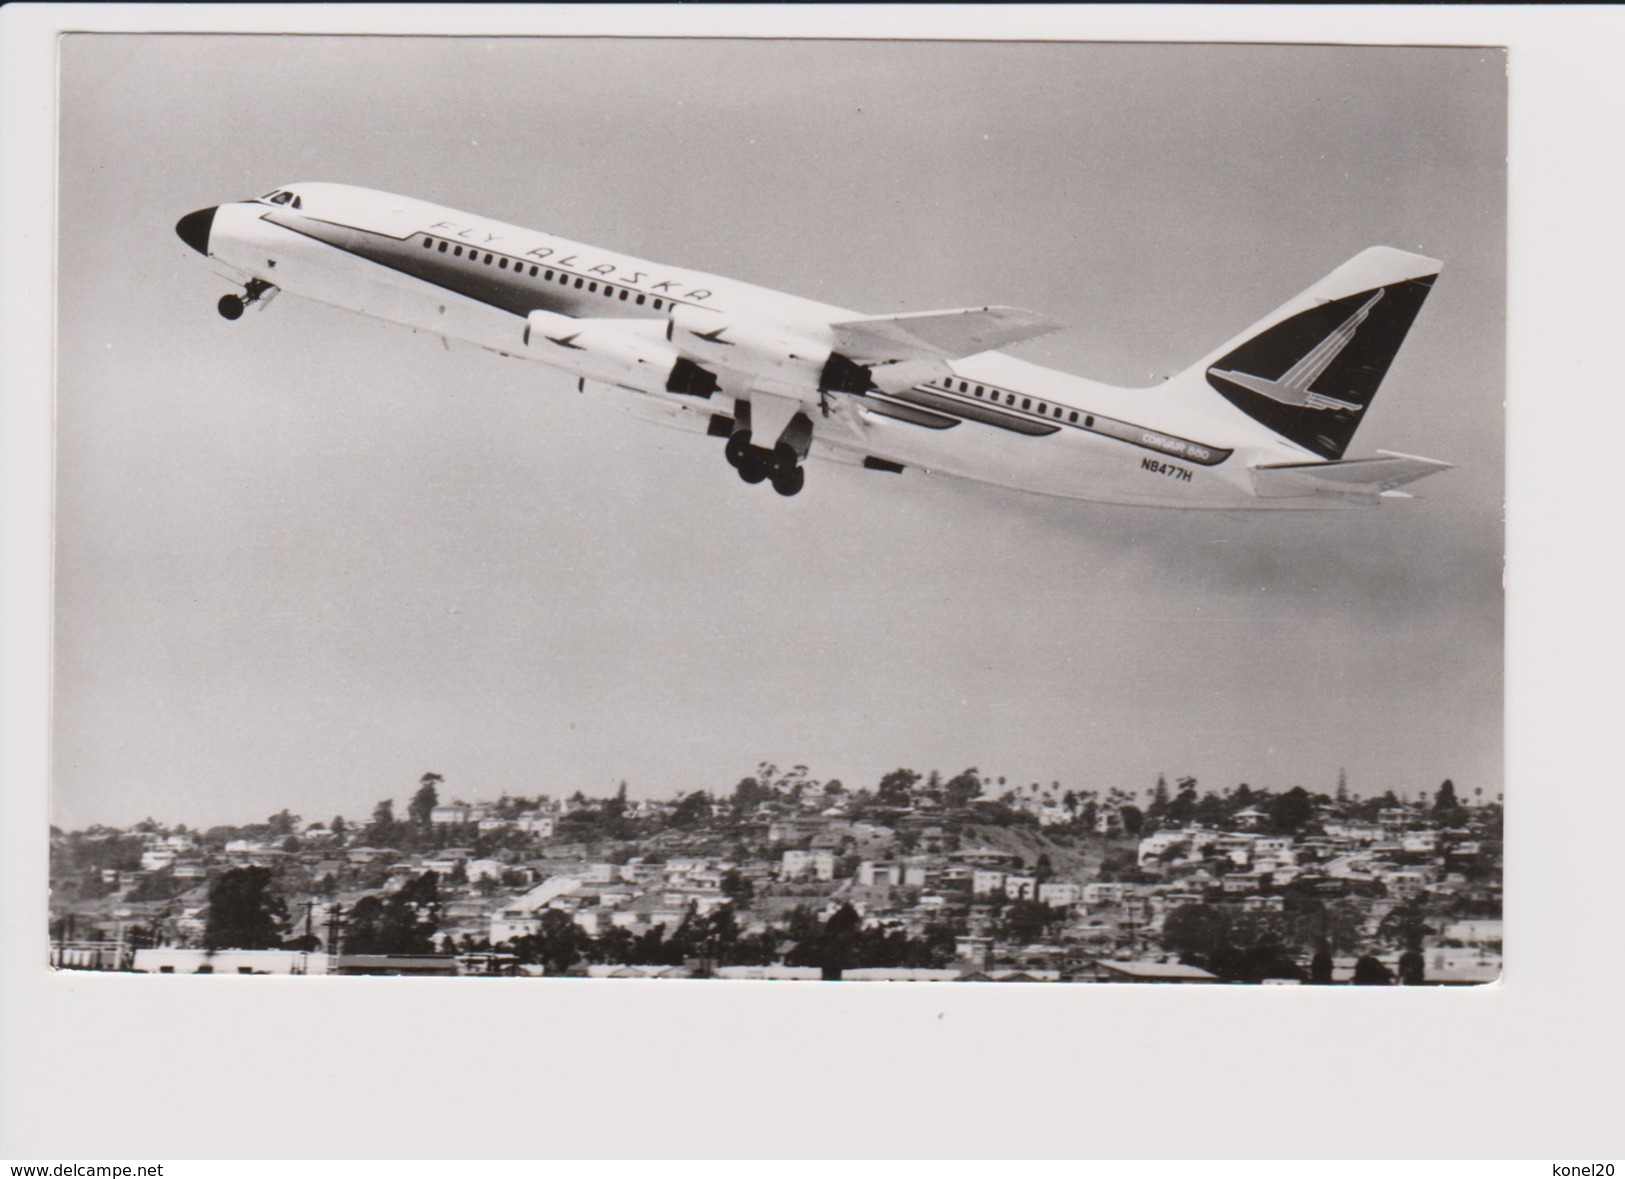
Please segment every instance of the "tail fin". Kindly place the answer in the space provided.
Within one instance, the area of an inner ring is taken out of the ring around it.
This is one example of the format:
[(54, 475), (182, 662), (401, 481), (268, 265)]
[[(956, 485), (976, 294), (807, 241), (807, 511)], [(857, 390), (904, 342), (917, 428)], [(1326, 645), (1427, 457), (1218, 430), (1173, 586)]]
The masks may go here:
[(1202, 373), (1210, 386), (1253, 419), (1324, 459), (1341, 459), (1441, 268), (1441, 262), (1387, 247), (1370, 247), (1198, 364), (1192, 371)]

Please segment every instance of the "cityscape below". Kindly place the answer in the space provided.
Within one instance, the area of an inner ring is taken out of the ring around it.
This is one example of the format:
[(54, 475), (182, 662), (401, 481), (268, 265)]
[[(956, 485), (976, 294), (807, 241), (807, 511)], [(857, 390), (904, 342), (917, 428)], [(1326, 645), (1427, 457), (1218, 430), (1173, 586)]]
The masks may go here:
[(51, 830), (50, 964), (59, 968), (164, 973), (296, 974), (824, 980), (1466, 985), (1496, 982), (1502, 967), (1502, 801), (1444, 782), (1429, 794), (1360, 796), (1340, 778), (1334, 793), (1200, 787), (1195, 778), (1159, 779), (1144, 792), (1068, 790), (1059, 783), (1012, 786), (969, 769), (951, 777), (899, 769), (858, 790), (764, 763), (726, 792), (691, 791), (663, 801), (573, 794), (462, 802), (438, 773), (424, 774), (399, 817), (394, 799), (379, 801), (368, 821), (308, 821), (285, 810), (259, 823), (197, 830), (147, 819), (129, 829)]

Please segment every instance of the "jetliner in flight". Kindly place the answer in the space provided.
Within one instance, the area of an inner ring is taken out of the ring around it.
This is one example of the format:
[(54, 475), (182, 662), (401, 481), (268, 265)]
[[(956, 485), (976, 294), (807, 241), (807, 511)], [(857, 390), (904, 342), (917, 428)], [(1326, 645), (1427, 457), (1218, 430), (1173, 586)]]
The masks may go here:
[(741, 478), (791, 497), (804, 488), (806, 459), (817, 456), (892, 474), (915, 469), (1063, 498), (1185, 508), (1290, 509), (1367, 506), (1451, 464), (1392, 452), (1350, 459), (1344, 455), (1441, 267), (1437, 261), (1383, 246), (1366, 250), (1176, 377), (1149, 388), (1119, 388), (1038, 366), (996, 351), (1059, 326), (1039, 314), (1003, 305), (870, 316), (759, 286), (632, 257), (407, 197), (314, 181), (186, 214), (175, 231), (241, 291), (220, 297), (218, 312), (233, 321), (282, 291), (564, 370), (582, 391), (611, 400), (637, 416), (714, 437)]

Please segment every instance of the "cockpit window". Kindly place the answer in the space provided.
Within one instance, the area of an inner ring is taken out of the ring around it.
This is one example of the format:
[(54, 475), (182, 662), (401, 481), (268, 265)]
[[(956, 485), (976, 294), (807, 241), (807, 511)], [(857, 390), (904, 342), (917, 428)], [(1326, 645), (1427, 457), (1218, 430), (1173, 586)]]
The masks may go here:
[(276, 190), (261, 197), (260, 200), (277, 205), (291, 205), (294, 209), (302, 208), (302, 200), (293, 193), (285, 190)]

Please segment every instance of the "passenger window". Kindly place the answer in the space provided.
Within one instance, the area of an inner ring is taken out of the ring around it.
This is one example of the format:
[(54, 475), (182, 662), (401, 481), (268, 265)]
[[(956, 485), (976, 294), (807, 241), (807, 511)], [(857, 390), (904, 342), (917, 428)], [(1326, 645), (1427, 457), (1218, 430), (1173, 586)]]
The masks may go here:
[(508, 259), (505, 257), (499, 259), (499, 269), (506, 269), (508, 264)]
[(532, 264), (529, 268), (529, 276), (534, 277), (538, 275), (538, 267)]
[(448, 249), (448, 243), (444, 241), (441, 241), (438, 246), (438, 252), (445, 253)]
[(1031, 408), (1031, 398), (1022, 398), (1022, 408), (1026, 410)]
[(598, 288), (596, 282), (592, 282), (588, 284), (588, 288), (589, 293), (596, 293)]
[(984, 391), (983, 386), (977, 385), (974, 390), (976, 396), (979, 397), (983, 396)]
[(551, 282), (554, 278), (554, 273), (551, 269), (547, 269), (544, 273), (544, 279)]
[(640, 293), (637, 296), (635, 301), (637, 305), (644, 305), (646, 300), (646, 296)]
[(1086, 416), (1085, 421), (1086, 428), (1087, 427), (1093, 428), (1095, 420), (1093, 416)]
[(1058, 406), (1054, 407), (1053, 414), (1058, 419), (1062, 417), (1062, 408)]
[(655, 298), (653, 306), (657, 310), (662, 308), (662, 300), (659, 298)]
[(489, 265), (493, 259), (493, 255), (487, 252), (484, 256), (484, 264)]
[(575, 289), (581, 289), (583, 286), (583, 280), (579, 277), (575, 279), (574, 285)]
[(454, 248), (454, 255), (460, 258), (463, 254), (463, 248), (460, 244)]
[(622, 301), (626, 301), (629, 296), (629, 292), (623, 289), (619, 293), (619, 299)]
[(434, 243), (432, 239), (426, 237), (424, 240), (424, 248), (429, 249), (433, 247)]
[(1014, 406), (1016, 401), (1014, 394), (1006, 394), (1006, 404), (1010, 406)]
[(1038, 406), (1038, 413), (1042, 415), (1047, 413), (1048, 411), (1046, 403), (1040, 402)]
[(963, 393), (968, 391), (968, 383), (964, 381), (959, 381), (959, 392)]
[(1069, 418), (1070, 422), (1075, 423), (1078, 421), (1078, 413), (1074, 411), (1070, 413)]

